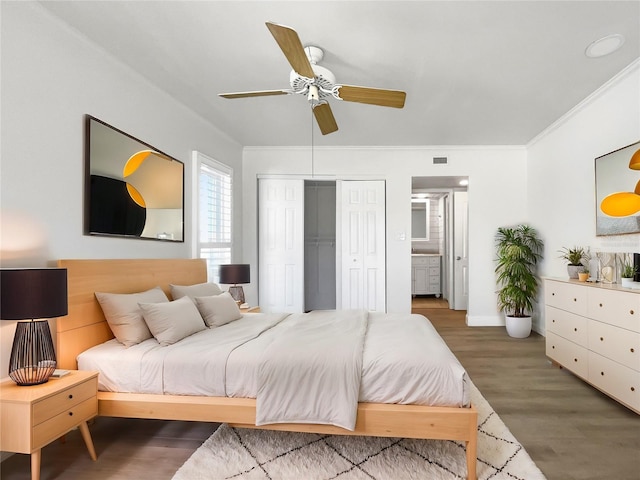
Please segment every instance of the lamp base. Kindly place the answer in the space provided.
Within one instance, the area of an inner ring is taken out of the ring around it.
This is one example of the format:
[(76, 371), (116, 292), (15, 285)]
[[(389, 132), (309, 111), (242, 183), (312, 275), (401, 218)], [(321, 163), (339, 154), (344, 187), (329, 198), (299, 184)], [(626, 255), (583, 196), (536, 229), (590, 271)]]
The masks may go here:
[(246, 303), (245, 302), (245, 297), (243, 289), (244, 288), (240, 285), (236, 285), (234, 286), (230, 286), (228, 291), (234, 300), (240, 304)]
[(10, 357), (9, 376), (18, 386), (26, 386), (46, 383), (55, 370), (57, 364), (56, 357), (48, 321), (44, 320), (20, 322), (17, 323)]

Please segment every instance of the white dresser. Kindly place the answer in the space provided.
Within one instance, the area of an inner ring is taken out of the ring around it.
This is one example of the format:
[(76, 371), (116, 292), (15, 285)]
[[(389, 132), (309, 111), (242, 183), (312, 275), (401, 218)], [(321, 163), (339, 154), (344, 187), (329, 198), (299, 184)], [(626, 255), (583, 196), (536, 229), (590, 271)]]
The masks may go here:
[(427, 295), (432, 294), (439, 297), (441, 293), (441, 255), (437, 254), (412, 254), (412, 295)]
[(640, 414), (640, 291), (624, 289), (617, 285), (594, 284), (567, 280), (545, 279), (546, 356), (634, 411)]

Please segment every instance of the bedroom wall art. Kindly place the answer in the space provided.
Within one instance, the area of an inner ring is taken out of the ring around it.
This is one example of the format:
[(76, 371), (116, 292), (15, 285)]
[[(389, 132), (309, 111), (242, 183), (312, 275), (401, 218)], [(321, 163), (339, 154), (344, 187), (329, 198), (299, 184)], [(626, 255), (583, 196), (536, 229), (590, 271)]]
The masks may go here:
[(638, 142), (596, 158), (595, 163), (596, 197), (596, 236), (640, 233), (640, 142)]
[(85, 205), (84, 233), (88, 235), (102, 235), (179, 242), (184, 242), (184, 164), (153, 147), (87, 114), (85, 129)]

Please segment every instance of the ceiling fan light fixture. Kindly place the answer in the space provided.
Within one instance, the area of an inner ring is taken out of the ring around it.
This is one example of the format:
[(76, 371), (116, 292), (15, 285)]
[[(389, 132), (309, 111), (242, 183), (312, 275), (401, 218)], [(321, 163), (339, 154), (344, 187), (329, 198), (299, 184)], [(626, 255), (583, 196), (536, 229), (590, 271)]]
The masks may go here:
[(309, 86), (308, 96), (307, 98), (309, 102), (312, 106), (317, 106), (320, 102), (319, 94), (317, 85), (312, 84), (310, 85)]
[(626, 38), (620, 34), (611, 34), (597, 40), (588, 45), (585, 51), (585, 55), (590, 58), (599, 58), (610, 54), (621, 48)]
[(357, 86), (337, 85), (335, 76), (330, 70), (317, 64), (323, 58), (324, 53), (322, 49), (313, 45), (303, 46), (296, 31), (289, 27), (271, 22), (266, 22), (267, 27), (278, 44), (292, 68), (290, 75), (291, 90), (268, 90), (219, 94), (224, 98), (241, 98), (290, 94), (306, 95), (317, 123), (323, 135), (337, 131), (338, 127), (329, 104), (329, 99), (335, 99), (388, 107), (403, 108), (405, 101), (406, 93), (398, 90), (391, 90)]

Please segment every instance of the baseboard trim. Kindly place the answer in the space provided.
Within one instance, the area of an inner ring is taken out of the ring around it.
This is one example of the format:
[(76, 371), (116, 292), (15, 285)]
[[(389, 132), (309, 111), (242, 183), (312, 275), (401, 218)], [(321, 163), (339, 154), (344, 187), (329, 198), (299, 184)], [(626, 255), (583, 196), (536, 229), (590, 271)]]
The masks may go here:
[(505, 326), (505, 322), (503, 316), (471, 316), (467, 314), (466, 319), (466, 324), (471, 327), (490, 326)]

